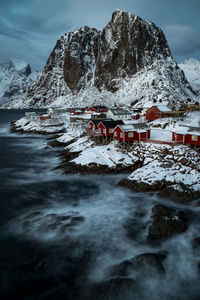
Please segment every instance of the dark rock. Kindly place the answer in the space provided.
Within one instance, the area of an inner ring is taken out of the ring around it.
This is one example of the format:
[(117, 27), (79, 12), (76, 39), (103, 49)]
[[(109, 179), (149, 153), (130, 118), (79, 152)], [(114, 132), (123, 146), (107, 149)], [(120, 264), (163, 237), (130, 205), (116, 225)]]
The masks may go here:
[(152, 23), (149, 24), (136, 15), (123, 11), (116, 10), (113, 14), (111, 20), (106, 27), (102, 31), (99, 43), (99, 50), (96, 62), (95, 81), (95, 85), (100, 89), (105, 86), (110, 91), (114, 92), (119, 88), (113, 79), (129, 76), (133, 75), (146, 66), (151, 64), (158, 58), (158, 52), (164, 59), (171, 55), (166, 39), (162, 31)]
[(192, 246), (194, 250), (200, 250), (200, 237), (196, 238), (195, 238), (192, 243)]
[(26, 216), (26, 221), (23, 222), (23, 227), (26, 228), (31, 229), (29, 228), (35, 227), (36, 223), (38, 225), (36, 230), (43, 233), (51, 231), (55, 231), (59, 230), (61, 232), (65, 232), (65, 230), (69, 231), (75, 229), (75, 227), (85, 220), (85, 218), (77, 213), (75, 212), (70, 212), (67, 214), (58, 214), (54, 213), (48, 214), (46, 216), (39, 214), (33, 213), (29, 215)]
[(188, 159), (186, 158), (182, 158), (178, 161), (183, 165), (186, 165), (188, 163)]
[(134, 280), (133, 280), (129, 278), (112, 278), (102, 282), (93, 285), (88, 293), (88, 297), (87, 299), (103, 300), (104, 299), (114, 299), (118, 300), (122, 299), (126, 299), (127, 294), (128, 294), (136, 290), (136, 286)]
[(155, 243), (157, 242), (168, 238), (175, 234), (178, 234), (183, 232), (186, 231), (187, 227), (186, 222), (186, 218), (185, 214), (181, 211), (177, 212), (173, 209), (160, 204), (154, 206), (152, 210), (153, 215), (152, 216), (153, 221), (152, 222), (151, 226), (149, 228), (149, 234), (148, 232), (147, 240), (151, 243)]
[(85, 26), (75, 33), (72, 37), (65, 51), (64, 70), (64, 78), (68, 86), (72, 92), (78, 92), (80, 89), (85, 88), (87, 83), (90, 83), (94, 75), (93, 73), (94, 71), (95, 55), (98, 48), (98, 45), (97, 45), (99, 33), (96, 29)]
[(149, 253), (146, 253), (138, 255), (130, 260), (127, 260), (113, 267), (112, 266), (111, 273), (110, 273), (112, 277), (126, 277), (136, 272), (140, 272), (144, 273), (145, 276), (156, 275), (154, 274), (158, 273), (162, 274), (166, 272), (164, 268), (162, 262), (166, 257), (166, 255), (162, 254)]
[(162, 198), (166, 198), (171, 199), (174, 201), (182, 203), (187, 203), (200, 197), (200, 192), (190, 189), (182, 183), (179, 183), (181, 188), (182, 188), (182, 191), (178, 191), (177, 189), (174, 189), (172, 183), (164, 180), (155, 182), (152, 184), (148, 184), (144, 182), (140, 182), (133, 180), (125, 179), (119, 180), (118, 185), (130, 189), (137, 192), (158, 192), (158, 196)]

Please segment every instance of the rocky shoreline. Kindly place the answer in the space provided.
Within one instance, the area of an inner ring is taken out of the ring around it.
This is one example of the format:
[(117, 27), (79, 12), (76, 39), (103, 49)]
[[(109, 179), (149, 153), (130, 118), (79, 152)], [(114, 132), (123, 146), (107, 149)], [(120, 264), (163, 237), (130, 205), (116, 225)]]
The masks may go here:
[(26, 126), (19, 126), (16, 121), (11, 123), (11, 132), (47, 135), (54, 135), (47, 138), (47, 145), (51, 147), (65, 147), (59, 155), (61, 162), (55, 169), (60, 169), (65, 174), (73, 173), (90, 174), (128, 174), (129, 176), (119, 181), (118, 186), (131, 189), (136, 192), (156, 192), (159, 197), (170, 199), (177, 202), (183, 203), (187, 203), (200, 197), (200, 172), (199, 165), (200, 161), (198, 152), (188, 147), (184, 146), (175, 147), (167, 146), (141, 144), (135, 143), (131, 145), (124, 145), (111, 142), (103, 146), (98, 144), (91, 140), (83, 133), (78, 137), (73, 137), (73, 133), (68, 139), (61, 138), (63, 133), (67, 134), (65, 128), (60, 129), (60, 127), (48, 129), (40, 130), (40, 128), (28, 130), (24, 128)]

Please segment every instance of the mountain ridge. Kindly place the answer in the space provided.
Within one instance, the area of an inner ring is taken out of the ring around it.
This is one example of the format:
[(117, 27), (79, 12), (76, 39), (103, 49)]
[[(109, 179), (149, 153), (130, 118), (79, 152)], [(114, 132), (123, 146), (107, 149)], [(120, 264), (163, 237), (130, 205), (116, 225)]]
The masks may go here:
[(140, 104), (150, 100), (153, 102), (158, 101), (168, 101), (171, 106), (175, 105), (177, 101), (185, 101), (189, 98), (195, 101), (196, 95), (186, 78), (183, 72), (174, 60), (165, 37), (161, 29), (157, 27), (154, 23), (147, 21), (133, 14), (118, 9), (113, 12), (111, 20), (102, 31), (85, 26), (73, 32), (66, 33), (57, 41), (56, 45), (51, 53), (43, 71), (37, 80), (28, 88), (26, 92), (13, 102), (6, 106), (19, 108), (28, 107), (69, 106), (67, 107), (91, 105), (95, 103), (111, 105), (119, 103), (129, 104), (134, 103)]
[(28, 85), (35, 81), (37, 76), (38, 76), (38, 71), (32, 72), (30, 64), (18, 59), (12, 59), (4, 63), (0, 63), (0, 103), (2, 103), (12, 99), (21, 94), (26, 89)]

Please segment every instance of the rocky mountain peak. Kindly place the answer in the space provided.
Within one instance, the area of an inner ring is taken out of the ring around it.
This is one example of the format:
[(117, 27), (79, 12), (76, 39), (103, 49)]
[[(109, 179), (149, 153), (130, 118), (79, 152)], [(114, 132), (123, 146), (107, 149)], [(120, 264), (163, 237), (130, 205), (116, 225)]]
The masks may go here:
[(18, 59), (12, 59), (4, 63), (0, 63), (0, 103), (5, 102), (12, 99), (23, 92), (26, 89), (29, 84), (31, 84), (38, 74), (39, 73), (35, 72), (32, 73), (30, 65), (23, 61)]
[(119, 9), (113, 12), (111, 20), (101, 31), (85, 26), (72, 32), (66, 33), (57, 41), (56, 45), (51, 53), (43, 71), (35, 83), (30, 86), (24, 94), (20, 98), (20, 107), (24, 107), (25, 103), (28, 99), (29, 106), (36, 107), (43, 107), (51, 105), (82, 106), (95, 104), (93, 103), (104, 104), (106, 100), (111, 105), (118, 103), (130, 104), (131, 103), (142, 105), (146, 102), (152, 101), (152, 103), (166, 101), (170, 103), (174, 106), (177, 101), (184, 101), (190, 98), (195, 100), (195, 94), (188, 82), (184, 74), (172, 57), (167, 41), (161, 29), (157, 27), (154, 23), (147, 21), (136, 15)]

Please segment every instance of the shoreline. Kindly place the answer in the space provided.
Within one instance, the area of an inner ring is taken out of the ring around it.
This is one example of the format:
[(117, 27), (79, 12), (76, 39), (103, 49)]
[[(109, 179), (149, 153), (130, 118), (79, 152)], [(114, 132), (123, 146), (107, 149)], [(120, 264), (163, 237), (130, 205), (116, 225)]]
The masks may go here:
[[(11, 132), (30, 134), (53, 135), (53, 136), (47, 139), (47, 146), (52, 147), (64, 147), (59, 155), (61, 162), (54, 170), (63, 170), (63, 174), (77, 173), (84, 174), (124, 174), (125, 178), (119, 181), (117, 185), (123, 188), (127, 188), (136, 192), (148, 193), (149, 192), (156, 192), (160, 198), (166, 198), (179, 203), (188, 203), (200, 197), (200, 188), (195, 190), (192, 188), (192, 184), (186, 184), (180, 180), (176, 182), (175, 177), (180, 175), (179, 171), (183, 173), (181, 178), (186, 179), (187, 177), (187, 171), (190, 175), (196, 172), (198, 173), (200, 179), (200, 171), (195, 167), (195, 163), (182, 155), (178, 154), (179, 150), (174, 147), (157, 147), (154, 145), (133, 144), (132, 147), (135, 156), (131, 157), (127, 164), (126, 162), (131, 146), (128, 147), (127, 151), (125, 146), (124, 149), (114, 145), (114, 149), (119, 158), (121, 154), (125, 155), (112, 164), (114, 165), (103, 164), (92, 161), (83, 163), (80, 159), (82, 154), (84, 160), (87, 149), (95, 148), (92, 153), (93, 155), (99, 145), (95, 145), (94, 141), (91, 142), (83, 132), (79, 137), (74, 137), (67, 141), (58, 140), (62, 138), (62, 134), (67, 134), (66, 129), (58, 126), (55, 128), (49, 126), (47, 131), (38, 129), (27, 130), (22, 126), (16, 126), (17, 121), (13, 121), (11, 124)], [(154, 166), (153, 164), (157, 164), (161, 171), (159, 172), (164, 172), (163, 178), (158, 178), (154, 178), (153, 170)], [(113, 146), (113, 142), (100, 147), (105, 147), (105, 154), (109, 156), (110, 146)], [(166, 180), (167, 174), (172, 168), (174, 173), (174, 179)], [(83, 149), (77, 151), (79, 140), (82, 146), (83, 144)], [(148, 175), (146, 179), (141, 177), (141, 174), (146, 172)], [(184, 148), (184, 152), (196, 151), (188, 148)], [(196, 165), (198, 168), (198, 153), (196, 152), (197, 156)], [(134, 178), (136, 172), (140, 175)], [(152, 169), (152, 174), (147, 173)], [(53, 132), (48, 129), (53, 129)], [(84, 139), (82, 143), (81, 138)], [(196, 173), (193, 177), (197, 176)], [(181, 150), (183, 152), (183, 146)], [(153, 150), (151, 153), (151, 147)]]

